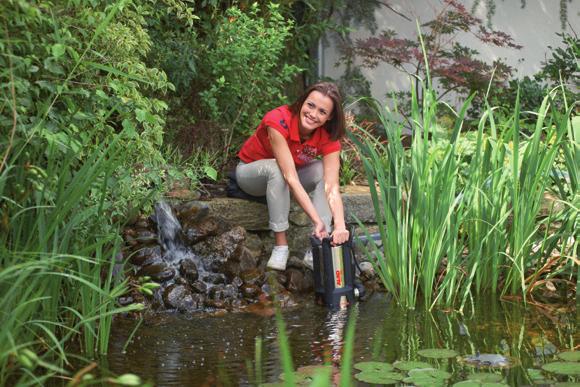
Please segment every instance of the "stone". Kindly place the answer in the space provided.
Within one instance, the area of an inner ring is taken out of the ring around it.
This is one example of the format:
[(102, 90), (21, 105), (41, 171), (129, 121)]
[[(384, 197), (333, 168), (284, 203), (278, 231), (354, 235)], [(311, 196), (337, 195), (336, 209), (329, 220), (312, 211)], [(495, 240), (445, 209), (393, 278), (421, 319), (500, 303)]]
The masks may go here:
[(245, 240), (246, 232), (242, 227), (237, 226), (217, 237), (212, 237), (203, 242), (193, 246), (193, 251), (197, 254), (203, 257), (202, 259), (205, 267), (213, 271), (222, 271), (226, 262), (230, 259), (235, 259), (239, 253), (239, 249), (243, 241)]
[(149, 230), (140, 230), (142, 231), (138, 231), (136, 237), (135, 235), (135, 239), (139, 244), (144, 245), (152, 245), (157, 243), (158, 239), (157, 234)]
[(299, 270), (293, 268), (289, 268), (286, 272), (287, 281), (285, 285), (288, 290), (292, 292), (302, 292), (305, 290), (304, 281), (304, 274)]
[(242, 199), (232, 198), (215, 198), (209, 203), (210, 211), (210, 215), (222, 219), (231, 224), (240, 226), (247, 230), (269, 230), (269, 221), (267, 205)]
[(220, 273), (209, 273), (202, 279), (205, 283), (217, 285), (217, 284), (221, 284), (225, 283), (225, 278), (224, 274)]
[(157, 282), (164, 282), (171, 279), (175, 276), (175, 270), (163, 262), (155, 263), (141, 267), (141, 269), (137, 272), (136, 276), (139, 277), (148, 276), (153, 280)]
[(129, 256), (129, 260), (132, 264), (140, 266), (150, 263), (154, 260), (159, 260), (161, 257), (161, 247), (158, 245), (154, 246), (149, 246), (143, 247), (137, 250)]
[(190, 201), (177, 206), (175, 209), (177, 217), (181, 224), (183, 229), (191, 228), (194, 227), (202, 221), (209, 213), (209, 206), (207, 202), (195, 201)]
[(185, 278), (191, 283), (195, 282), (198, 278), (199, 275), (197, 266), (193, 260), (191, 259), (185, 259), (180, 262), (180, 267), (179, 269), (181, 276)]
[(294, 212), (291, 212), (289, 216), (289, 221), (294, 225), (303, 227), (306, 226), (311, 226), (312, 222), (305, 212), (300, 208), (300, 209)]
[(242, 246), (240, 250), (240, 253), (238, 257), (239, 267), (241, 271), (245, 271), (250, 270), (257, 267), (257, 258), (253, 255), (249, 249), (243, 246)]
[(190, 201), (199, 199), (201, 195), (199, 192), (186, 189), (187, 188), (176, 187), (165, 194), (166, 197), (172, 201)]
[(264, 250), (264, 245), (262, 241), (258, 235), (254, 233), (248, 232), (246, 238), (244, 242), (244, 246), (249, 250), (254, 257), (259, 258), (263, 254)]
[(172, 309), (176, 309), (180, 311), (190, 311), (196, 309), (196, 305), (194, 302), (191, 291), (182, 285), (171, 285), (165, 289), (163, 295), (163, 299), (165, 306)]
[(193, 245), (205, 240), (209, 237), (213, 236), (217, 236), (220, 232), (225, 232), (223, 225), (220, 225), (217, 219), (211, 217), (207, 217), (194, 227), (185, 227), (183, 233), (184, 231), (184, 239), (189, 245)]
[(241, 286), (240, 290), (243, 296), (248, 299), (255, 299), (261, 292), (260, 287), (254, 284), (245, 284)]
[(374, 268), (371, 262), (365, 261), (364, 262), (360, 262), (359, 265), (362, 272), (361, 274), (367, 277), (367, 278), (371, 278), (374, 277), (375, 273)]
[(207, 293), (208, 286), (203, 282), (199, 280), (197, 281), (196, 281), (191, 284), (192, 288), (196, 293), (205, 294)]
[(227, 278), (231, 280), (239, 276), (241, 272), (240, 263), (236, 261), (230, 260), (228, 261), (227, 261), (223, 267), (223, 272)]
[(248, 270), (240, 273), (240, 277), (242, 280), (244, 284), (255, 285), (263, 282), (264, 280), (264, 275), (263, 271), (260, 270), (256, 268), (257, 269)]
[(351, 224), (357, 224), (357, 219), (363, 223), (377, 223), (372, 200), (368, 186), (345, 186), (341, 188), (342, 193), (342, 197), (345, 213), (345, 222)]

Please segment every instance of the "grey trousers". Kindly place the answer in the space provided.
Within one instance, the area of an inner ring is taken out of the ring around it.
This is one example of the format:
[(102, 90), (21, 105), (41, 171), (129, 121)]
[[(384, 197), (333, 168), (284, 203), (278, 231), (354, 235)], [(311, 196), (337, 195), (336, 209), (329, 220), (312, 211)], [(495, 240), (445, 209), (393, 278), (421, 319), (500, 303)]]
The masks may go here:
[[(248, 163), (240, 162), (236, 168), (236, 179), (240, 188), (247, 193), (254, 196), (266, 196), (269, 214), (269, 227), (275, 232), (285, 231), (289, 228), (290, 190), (275, 159), (263, 159)], [(299, 179), (305, 191), (309, 193), (316, 211), (326, 226), (327, 231), (331, 233), (331, 225), (332, 215), (325, 195), (323, 173), (323, 165), (321, 160), (315, 160), (297, 169)]]

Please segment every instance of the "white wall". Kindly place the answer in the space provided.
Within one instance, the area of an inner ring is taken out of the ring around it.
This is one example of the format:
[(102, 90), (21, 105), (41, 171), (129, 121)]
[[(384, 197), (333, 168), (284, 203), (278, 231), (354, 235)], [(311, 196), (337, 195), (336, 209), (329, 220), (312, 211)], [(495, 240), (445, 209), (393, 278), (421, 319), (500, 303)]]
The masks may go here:
[[(495, 0), (496, 12), (492, 19), (493, 29), (505, 32), (511, 35), (516, 43), (524, 47), (520, 50), (501, 48), (483, 44), (470, 34), (458, 35), (460, 42), (479, 51), (481, 58), (490, 64), (494, 59), (501, 58), (516, 70), (513, 75), (519, 78), (536, 73), (548, 54), (548, 46), (560, 46), (561, 38), (555, 34), (561, 32), (560, 11), (560, 0), (527, 0), (525, 8), (521, 9), (521, 0)], [(408, 90), (409, 78), (391, 66), (383, 64), (371, 70), (363, 67), (362, 71), (372, 83), (371, 91), (374, 97), (384, 101), (385, 94), (394, 90)], [(432, 20), (434, 16), (442, 7), (443, 0), (390, 0), (389, 5), (412, 19), (417, 19), (422, 23)], [(417, 35), (415, 21), (410, 22), (385, 7), (381, 7), (375, 14), (379, 31), (391, 28), (398, 32), (399, 37), (414, 39)], [(341, 68), (334, 67), (340, 55), (330, 38), (330, 45), (321, 44), (320, 50), (321, 58), (319, 69), (322, 75), (337, 78), (341, 76)], [(576, 33), (580, 34), (580, 0), (572, 0), (568, 5), (568, 21)], [(486, 22), (486, 1), (482, 0), (474, 15)], [(351, 35), (353, 41), (371, 36), (368, 30), (356, 30)], [(474, 0), (459, 0), (470, 11)], [(570, 32), (569, 26), (566, 32)]]

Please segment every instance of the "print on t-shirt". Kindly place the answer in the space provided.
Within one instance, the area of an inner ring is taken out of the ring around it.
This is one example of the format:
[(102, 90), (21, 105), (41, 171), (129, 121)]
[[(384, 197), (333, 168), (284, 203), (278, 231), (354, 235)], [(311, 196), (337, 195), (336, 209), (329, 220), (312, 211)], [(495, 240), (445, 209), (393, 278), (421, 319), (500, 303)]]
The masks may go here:
[(279, 122), (282, 127), (287, 130), (289, 130), (289, 128), (284, 119), (281, 119)]
[(304, 145), (300, 151), (297, 156), (301, 161), (305, 162), (309, 162), (314, 159), (317, 155), (317, 148), (310, 145)]

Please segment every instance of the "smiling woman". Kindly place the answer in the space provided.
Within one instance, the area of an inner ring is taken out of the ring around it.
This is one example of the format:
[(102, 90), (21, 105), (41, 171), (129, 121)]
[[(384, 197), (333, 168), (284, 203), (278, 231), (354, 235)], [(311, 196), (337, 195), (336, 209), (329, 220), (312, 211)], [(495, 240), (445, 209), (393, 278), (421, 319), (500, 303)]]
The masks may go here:
[(311, 220), (313, 225), (313, 234), (320, 239), (328, 236), (331, 231), (331, 221), (334, 221), (333, 243), (338, 244), (346, 242), (350, 236), (345, 226), (343, 205), (339, 190), (340, 151), (341, 147), (339, 140), (345, 133), (344, 116), (339, 89), (332, 83), (323, 82), (312, 85), (294, 104), (279, 107), (267, 113), (252, 136), (244, 143), (239, 153), (240, 162), (236, 169), (236, 179), (241, 189), (252, 196), (265, 196), (268, 205), (270, 228), (275, 234), (275, 244), (268, 265), (272, 269), (285, 270), (289, 253), (286, 231), (289, 227), (290, 192)]

